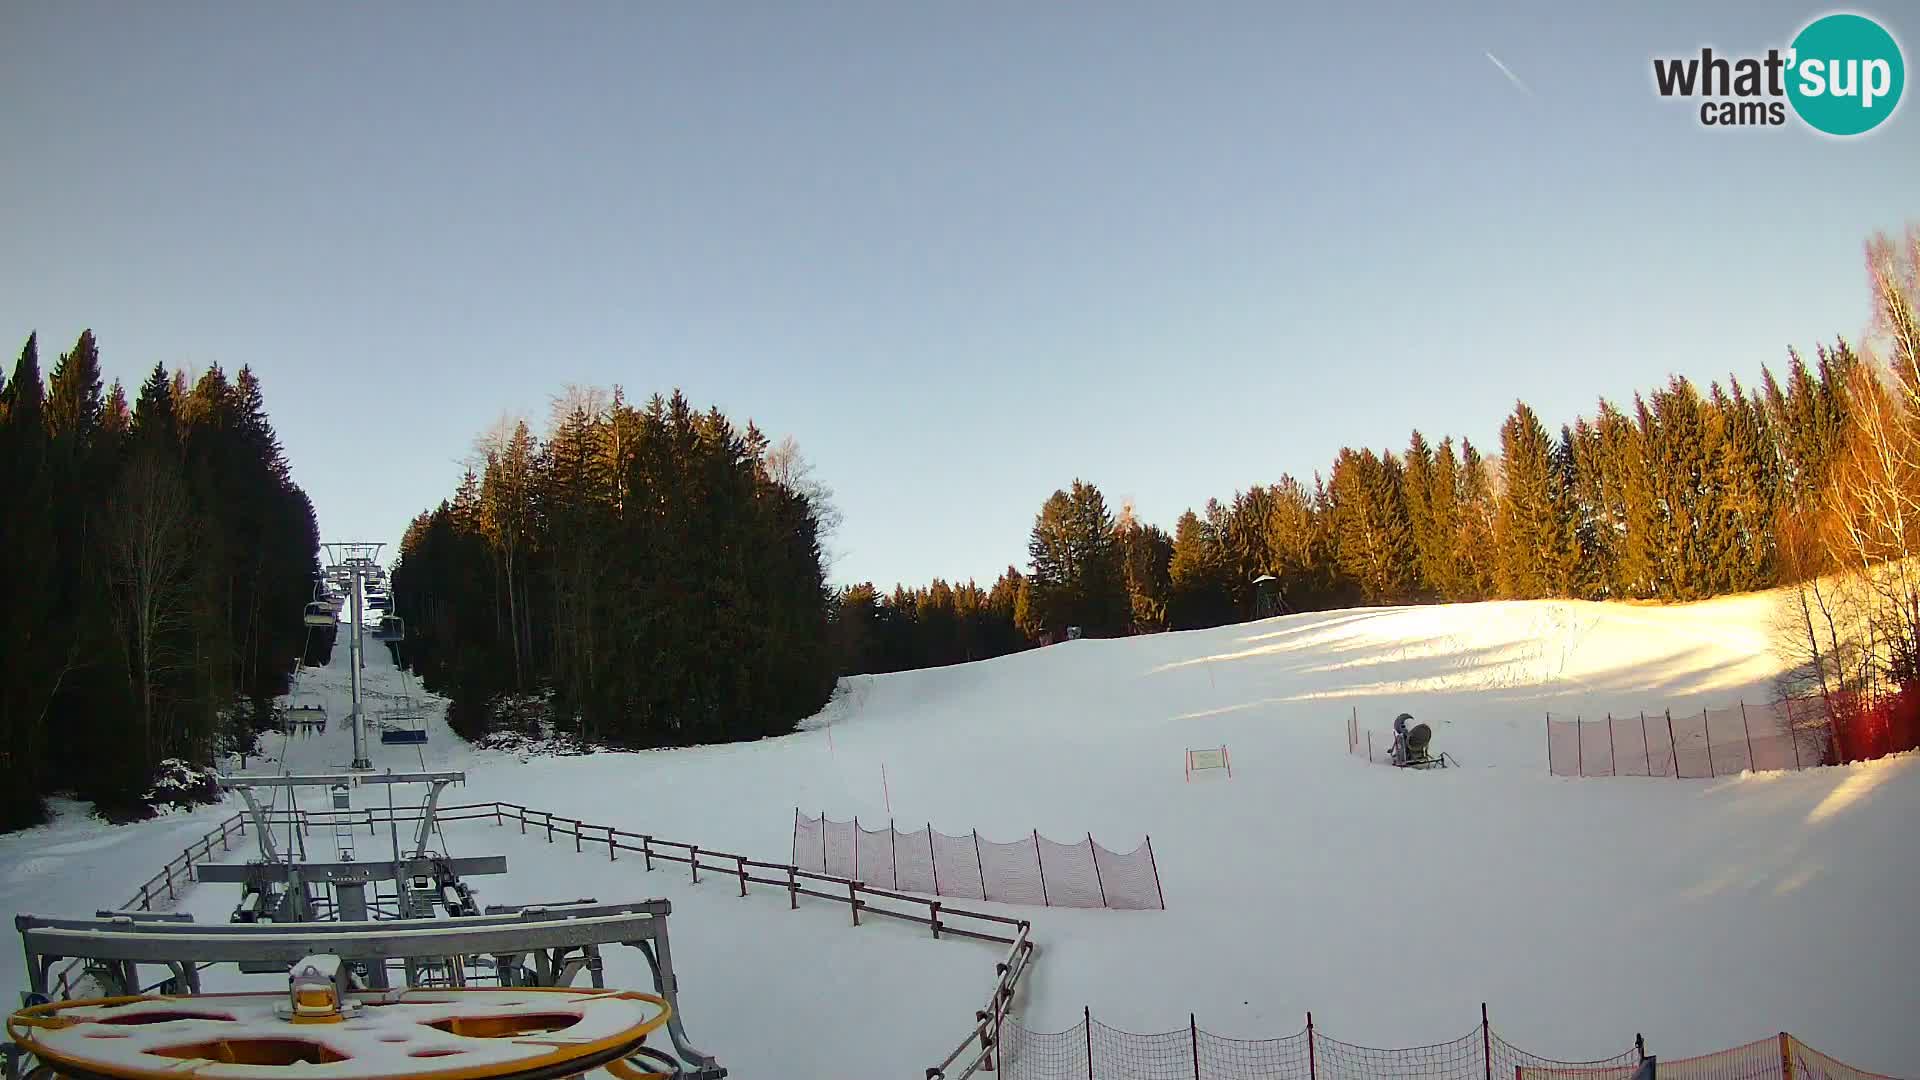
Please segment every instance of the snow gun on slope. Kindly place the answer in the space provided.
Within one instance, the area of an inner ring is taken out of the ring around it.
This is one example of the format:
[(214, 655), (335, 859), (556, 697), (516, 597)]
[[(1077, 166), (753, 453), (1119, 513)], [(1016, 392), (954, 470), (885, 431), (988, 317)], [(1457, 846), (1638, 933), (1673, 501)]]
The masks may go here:
[(1422, 769), (1443, 768), (1453, 763), (1445, 753), (1435, 754), (1431, 752), (1432, 729), (1426, 723), (1416, 723), (1410, 728), (1407, 723), (1414, 719), (1410, 713), (1401, 713), (1394, 719), (1393, 726), (1395, 737), (1389, 753), (1389, 763), (1396, 767)]

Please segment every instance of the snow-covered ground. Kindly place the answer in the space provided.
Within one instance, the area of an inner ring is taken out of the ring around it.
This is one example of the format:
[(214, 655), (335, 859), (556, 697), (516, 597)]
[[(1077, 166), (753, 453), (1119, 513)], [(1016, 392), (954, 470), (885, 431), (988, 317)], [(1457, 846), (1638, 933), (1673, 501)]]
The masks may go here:
[[(1778, 666), (1767, 648), (1772, 599), (1764, 594), (1675, 607), (1529, 602), (1331, 612), (1131, 640), (1071, 642), (979, 664), (847, 680), (835, 702), (794, 736), (691, 750), (531, 759), (461, 745), (435, 718), (428, 748), (374, 747), (377, 766), (466, 768), (455, 802), (505, 800), (764, 859), (788, 858), (795, 809), (996, 837), (1093, 835), (1119, 851), (1152, 834), (1167, 911), (1020, 909), (1042, 947), (1019, 1011), (1031, 1028), (1065, 1029), (1087, 1004), (1103, 1023), (1143, 1032), (1182, 1027), (1190, 1010), (1207, 1029), (1237, 1038), (1292, 1034), (1309, 1008), (1327, 1035), (1380, 1047), (1431, 1042), (1469, 1030), (1484, 999), (1507, 1040), (1561, 1058), (1614, 1053), (1643, 1031), (1653, 1052), (1673, 1059), (1786, 1030), (1854, 1065), (1896, 1075), (1920, 1075), (1920, 948), (1905, 921), (1920, 890), (1920, 754), (1847, 768), (1695, 781), (1547, 777), (1543, 713), (1697, 709), (1763, 701)], [(932, 939), (882, 919), (851, 928), (845, 906), (805, 900), (797, 913), (772, 889), (739, 899), (726, 881), (689, 885), (681, 867), (651, 873), (476, 821), (448, 829), (455, 854), (505, 853), (512, 873), (476, 881), (485, 902), (668, 896), (691, 1033), (740, 1075), (916, 1075), (957, 1043), (990, 985), (997, 947)], [(0, 839), (0, 908), (69, 913), (117, 902), (225, 812), (223, 808), (117, 829), (73, 821)], [(1346, 721), (1351, 711), (1380, 736), (1398, 711), (1413, 712), (1465, 768), (1407, 774), (1346, 756)], [(349, 751), (340, 731), (265, 747), (301, 772), (345, 765)], [(1229, 745), (1234, 773), (1184, 780), (1184, 748)], [(207, 886), (183, 903), (201, 919), (224, 920), (234, 890)], [(345, 651), (309, 687), (344, 716)], [(397, 692), (401, 677), (373, 652), (369, 684)], [(18, 952), (0, 949), (0, 979), (20, 980)]]

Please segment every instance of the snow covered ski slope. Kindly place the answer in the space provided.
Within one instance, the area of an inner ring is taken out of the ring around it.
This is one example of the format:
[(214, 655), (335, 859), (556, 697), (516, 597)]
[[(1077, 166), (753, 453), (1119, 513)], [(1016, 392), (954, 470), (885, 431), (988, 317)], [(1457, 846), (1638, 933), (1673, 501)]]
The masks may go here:
[[(1041, 950), (1018, 1012), (1037, 1031), (1068, 1028), (1088, 1005), (1103, 1023), (1140, 1032), (1183, 1028), (1191, 1011), (1209, 1031), (1240, 1038), (1292, 1034), (1311, 1008), (1322, 1031), (1370, 1046), (1407, 1046), (1451, 1038), (1473, 1026), (1483, 1000), (1507, 1040), (1570, 1060), (1614, 1053), (1639, 1033), (1666, 1060), (1788, 1031), (1854, 1065), (1894, 1075), (1920, 1076), (1920, 949), (1907, 923), (1920, 890), (1920, 757), (1850, 767), (1705, 780), (1549, 778), (1543, 714), (1691, 710), (1765, 700), (1778, 665), (1768, 652), (1769, 596), (1670, 607), (1527, 602), (1343, 611), (1126, 640), (1076, 641), (982, 663), (845, 681), (836, 700), (795, 735), (726, 747), (529, 760), (463, 747), (434, 719), (429, 747), (376, 747), (377, 767), (456, 766), (470, 773), (458, 802), (500, 799), (761, 858), (787, 860), (796, 810), (997, 838), (1094, 836), (1119, 851), (1151, 833), (1167, 911), (1001, 909), (1032, 918)], [(448, 844), (509, 855), (512, 875), (476, 882), (487, 901), (664, 895), (675, 900), (676, 945), (698, 1038), (744, 1075), (915, 1075), (958, 1042), (989, 982), (994, 950), (883, 925), (850, 928), (840, 906), (787, 911), (784, 895), (736, 897), (727, 883), (698, 885), (474, 823), (449, 829)], [(137, 885), (182, 842), (176, 818), (114, 832), (112, 863), (62, 897), (37, 850), (57, 837), (45, 829), (0, 840), (0, 901), (90, 912), (104, 881)], [(1353, 711), (1380, 738), (1397, 712), (1412, 712), (1464, 767), (1410, 774), (1346, 754), (1346, 723)], [(346, 763), (338, 730), (286, 744), (290, 767), (315, 770)], [(1184, 776), (1185, 748), (1229, 745), (1234, 771)], [(198, 918), (223, 918), (234, 898), (208, 887), (188, 901)], [(376, 650), (371, 685), (393, 683)]]

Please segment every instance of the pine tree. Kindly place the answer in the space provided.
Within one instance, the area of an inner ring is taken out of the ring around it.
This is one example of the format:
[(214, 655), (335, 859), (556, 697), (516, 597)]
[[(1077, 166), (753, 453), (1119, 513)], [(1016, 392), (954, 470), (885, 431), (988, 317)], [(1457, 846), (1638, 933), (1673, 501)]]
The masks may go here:
[(1555, 464), (1553, 443), (1536, 414), (1524, 402), (1516, 402), (1516, 410), (1502, 426), (1502, 487), (1496, 527), (1497, 579), (1501, 597), (1528, 600), (1556, 595), (1563, 587), (1577, 554), (1574, 548), (1574, 532), (1562, 495), (1560, 473)]
[(1462, 438), (1458, 504), (1461, 508), (1460, 555), (1465, 589), (1459, 600), (1484, 600), (1497, 594), (1499, 555), (1496, 540), (1498, 529), (1499, 501), (1496, 495), (1493, 470), (1468, 439)]
[(1410, 598), (1414, 582), (1415, 557), (1402, 488), (1402, 469), (1393, 455), (1377, 456), (1371, 449), (1357, 452), (1344, 447), (1336, 457), (1328, 485), (1335, 557), (1342, 572), (1357, 583), (1366, 602), (1378, 604), (1403, 602)]
[(0, 829), (33, 823), (41, 819), (46, 749), (47, 710), (59, 683), (49, 665), (65, 661), (56, 643), (61, 614), (53, 575), (58, 564), (57, 539), (48, 521), (55, 495), (45, 471), (47, 448), (43, 387), (38, 362), (37, 335), (29, 335), (5, 387), (6, 423), (0, 430), (0, 485), (7, 495), (6, 512), (0, 514), (0, 549), (7, 552), (8, 603), (0, 606), (0, 750), (8, 754), (9, 782), (0, 784)]
[[(1423, 557), (1423, 571), (1429, 585), (1441, 601), (1454, 602), (1469, 598), (1472, 592), (1460, 547), (1463, 525), (1460, 485), (1460, 464), (1452, 439), (1444, 437), (1433, 453), (1432, 471), (1428, 479), (1427, 505), (1430, 517), (1428, 546)], [(1414, 483), (1410, 469), (1409, 484)]]
[(70, 438), (83, 445), (88, 443), (101, 418), (102, 404), (102, 382), (98, 353), (91, 329), (82, 333), (73, 350), (61, 356), (50, 377), (46, 408), (47, 421), (54, 436)]
[(1219, 548), (1198, 516), (1190, 509), (1177, 520), (1169, 561), (1169, 621), (1173, 629), (1180, 630), (1216, 626), (1232, 620), (1232, 608), (1226, 580), (1228, 571)]
[(1436, 505), (1434, 477), (1436, 470), (1435, 456), (1421, 432), (1414, 430), (1404, 460), (1402, 480), (1403, 500), (1415, 567), (1413, 592), (1417, 597), (1430, 598), (1444, 595), (1453, 543), (1439, 517), (1443, 511)]
[(1044, 504), (1036, 519), (1029, 543), (1033, 597), (1044, 627), (1058, 632), (1077, 625), (1086, 636), (1110, 636), (1125, 632), (1130, 612), (1120, 551), (1114, 532), (1114, 522), (1097, 487), (1076, 479), (1070, 489), (1056, 491)]

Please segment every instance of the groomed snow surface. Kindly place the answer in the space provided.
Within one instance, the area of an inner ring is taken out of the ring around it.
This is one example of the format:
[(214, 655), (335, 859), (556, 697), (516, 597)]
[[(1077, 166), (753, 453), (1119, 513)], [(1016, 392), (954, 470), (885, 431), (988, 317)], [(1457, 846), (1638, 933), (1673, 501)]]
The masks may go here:
[[(429, 747), (374, 746), (377, 768), (464, 767), (469, 781), (449, 802), (505, 801), (777, 862), (789, 858), (794, 810), (1013, 840), (1031, 831), (1125, 850), (1150, 833), (1168, 908), (1163, 912), (969, 906), (1032, 918), (1040, 950), (1017, 1012), (1036, 1031), (1066, 1029), (1087, 1005), (1104, 1024), (1144, 1033), (1185, 1027), (1190, 1010), (1208, 1031), (1242, 1039), (1296, 1033), (1309, 1009), (1327, 1036), (1380, 1047), (1447, 1040), (1474, 1027), (1482, 1000), (1506, 1040), (1567, 1060), (1611, 1055), (1644, 1032), (1651, 1051), (1671, 1060), (1786, 1031), (1858, 1068), (1920, 1076), (1920, 944), (1909, 925), (1920, 890), (1920, 754), (1849, 767), (1706, 780), (1549, 778), (1543, 714), (1695, 710), (1765, 700), (1779, 665), (1768, 647), (1773, 598), (1762, 594), (1674, 607), (1528, 602), (1338, 611), (1128, 640), (1070, 642), (974, 665), (845, 680), (835, 701), (792, 736), (724, 747), (532, 760), (465, 746), (434, 719)], [(796, 913), (776, 888), (736, 897), (736, 883), (587, 854), (483, 821), (448, 827), (453, 855), (506, 854), (510, 874), (473, 880), (484, 902), (667, 897), (689, 1034), (740, 1076), (917, 1076), (959, 1042), (990, 987), (998, 946), (929, 938), (921, 928), (874, 918), (853, 929), (845, 905), (805, 899)], [(117, 829), (76, 819), (0, 839), (0, 910), (79, 915), (118, 901), (237, 804)], [(1353, 709), (1380, 741), (1397, 712), (1412, 712), (1464, 768), (1406, 773), (1346, 755), (1346, 724)], [(345, 766), (345, 648), (300, 699), (324, 701), (337, 723), (326, 735), (266, 743), (295, 772)], [(202, 921), (224, 921), (238, 890), (207, 885), (181, 902)], [(1184, 749), (1225, 744), (1234, 769), (1184, 779)], [(644, 987), (644, 962), (621, 948), (609, 954), (610, 979)], [(370, 650), (369, 685), (397, 692), (401, 676)], [(18, 950), (3, 949), (0, 978), (22, 985)], [(332, 841), (318, 829), (308, 841), (326, 857)]]

